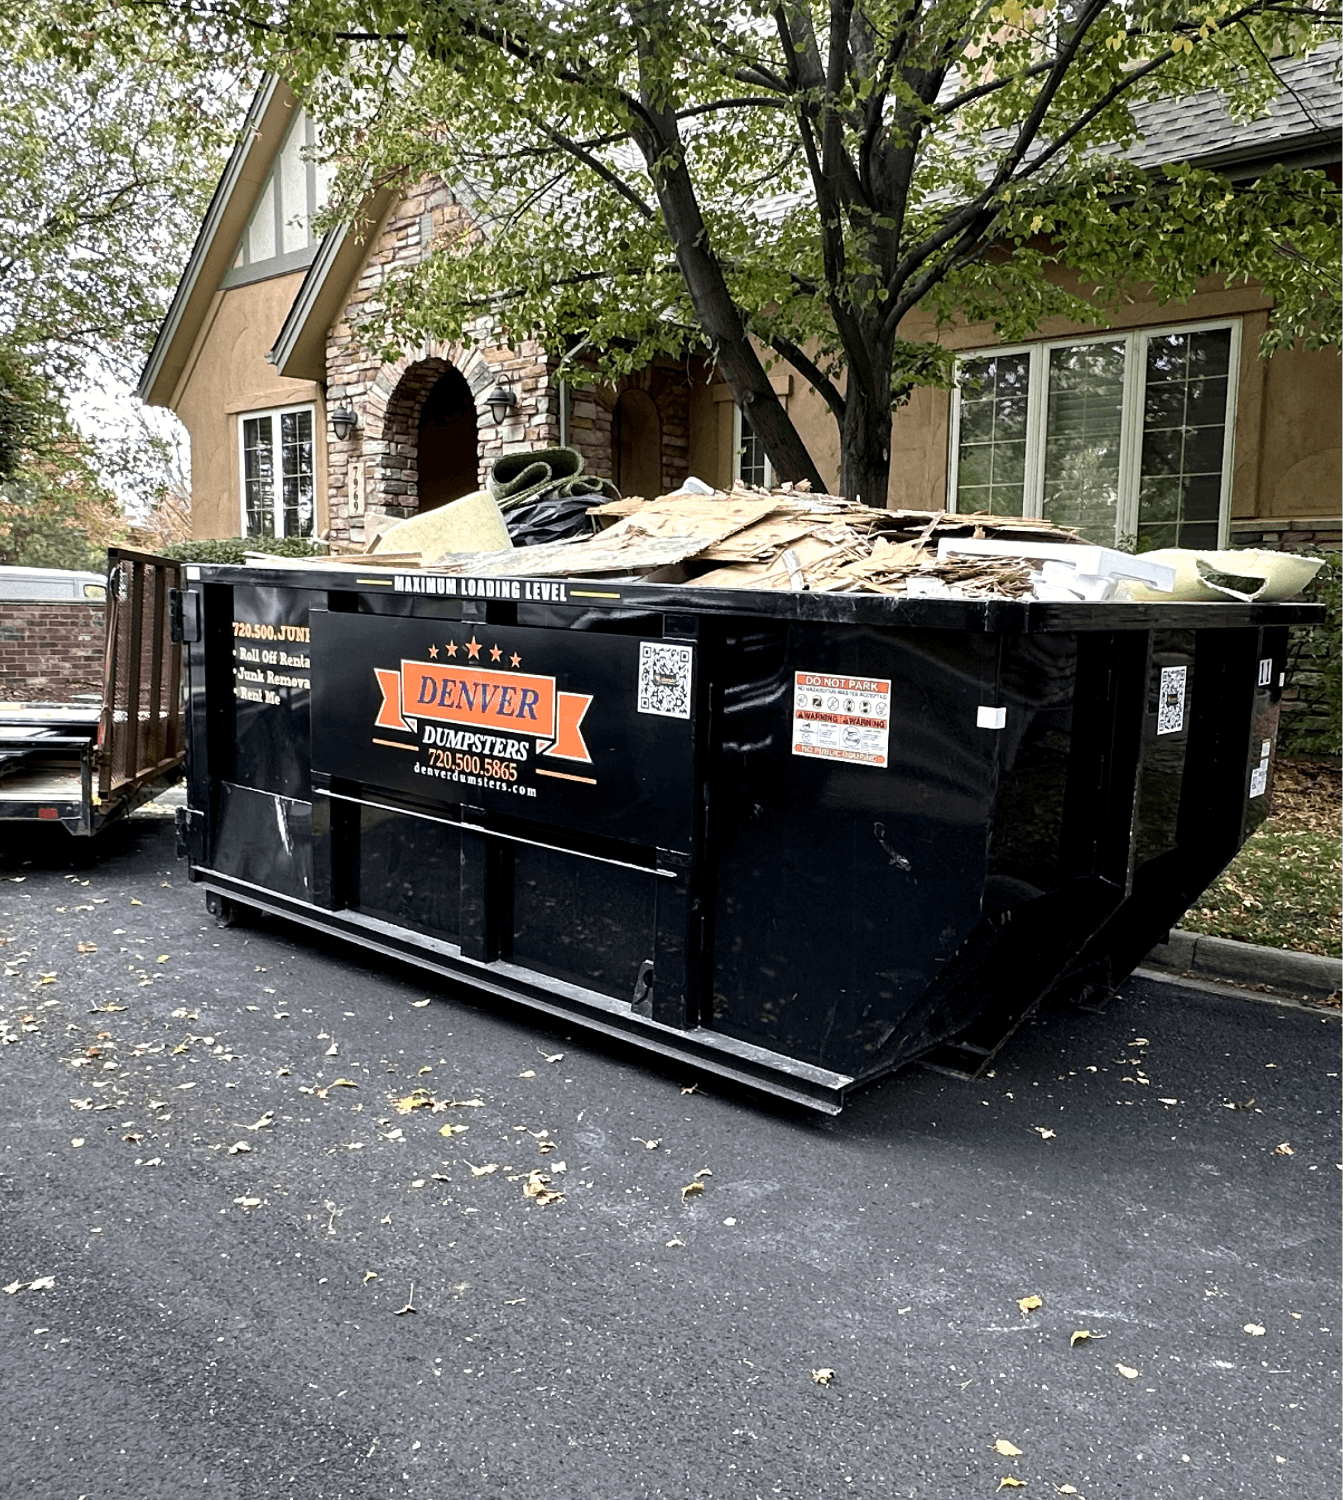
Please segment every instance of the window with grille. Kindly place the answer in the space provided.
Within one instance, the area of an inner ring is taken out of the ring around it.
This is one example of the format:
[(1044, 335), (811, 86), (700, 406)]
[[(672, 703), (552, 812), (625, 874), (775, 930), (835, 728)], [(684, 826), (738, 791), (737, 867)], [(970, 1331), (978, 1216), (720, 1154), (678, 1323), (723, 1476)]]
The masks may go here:
[(316, 481), (314, 442), (314, 412), (312, 406), (243, 415), (239, 423), (243, 534), (247, 536), (311, 536), (314, 530)]
[(1232, 437), (1240, 329), (1235, 322), (1058, 341), (961, 357), (954, 405), (949, 493), (955, 510), (1045, 517), (1098, 543), (1144, 550), (1170, 546), (1215, 548), (1225, 536), (1230, 503)]
[(774, 482), (772, 468), (763, 443), (751, 427), (749, 421), (739, 408), (734, 408), (735, 417), (734, 422), (734, 479), (744, 484), (770, 489)]

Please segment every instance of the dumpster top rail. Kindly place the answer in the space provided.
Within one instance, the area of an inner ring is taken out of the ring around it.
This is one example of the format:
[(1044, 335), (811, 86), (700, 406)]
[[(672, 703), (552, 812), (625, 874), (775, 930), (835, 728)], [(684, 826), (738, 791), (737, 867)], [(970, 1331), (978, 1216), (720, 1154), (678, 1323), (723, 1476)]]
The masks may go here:
[(1306, 602), (1046, 602), (1033, 600), (912, 598), (857, 592), (764, 591), (604, 578), (477, 577), (420, 570), (402, 572), (370, 564), (366, 566), (335, 565), (330, 568), (224, 564), (185, 566), (185, 580), (327, 592), (331, 590), (465, 602), (567, 606), (599, 611), (648, 610), (842, 624), (862, 624), (996, 634), (1025, 634), (1162, 628), (1196, 629), (1215, 621), (1219, 627), (1318, 624), (1325, 620), (1325, 606)]

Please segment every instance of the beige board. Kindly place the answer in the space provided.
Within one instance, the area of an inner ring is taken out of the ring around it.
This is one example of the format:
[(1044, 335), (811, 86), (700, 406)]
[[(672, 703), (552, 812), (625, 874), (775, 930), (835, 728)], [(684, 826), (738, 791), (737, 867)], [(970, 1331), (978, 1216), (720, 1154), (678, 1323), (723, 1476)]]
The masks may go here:
[(427, 562), (455, 553), (491, 552), (510, 548), (512, 543), (499, 507), (488, 491), (481, 490), (395, 524), (376, 537), (369, 551), (380, 553), (419, 553)]

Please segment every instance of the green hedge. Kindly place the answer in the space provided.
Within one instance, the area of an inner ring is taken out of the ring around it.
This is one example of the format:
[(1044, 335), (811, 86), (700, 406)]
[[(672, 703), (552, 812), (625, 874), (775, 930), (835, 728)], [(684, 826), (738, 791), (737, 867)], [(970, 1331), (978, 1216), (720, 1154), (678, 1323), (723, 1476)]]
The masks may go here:
[(306, 557), (326, 553), (324, 545), (302, 538), (251, 537), (197, 540), (165, 546), (160, 554), (182, 562), (210, 564), (244, 564), (246, 552), (259, 552), (286, 557)]

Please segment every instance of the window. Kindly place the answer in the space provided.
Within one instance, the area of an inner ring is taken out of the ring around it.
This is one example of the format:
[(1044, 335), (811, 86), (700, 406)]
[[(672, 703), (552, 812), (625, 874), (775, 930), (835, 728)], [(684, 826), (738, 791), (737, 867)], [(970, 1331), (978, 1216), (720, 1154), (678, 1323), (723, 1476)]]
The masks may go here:
[(734, 407), (734, 479), (742, 483), (763, 488), (772, 488), (774, 482), (772, 468), (762, 441), (754, 432), (740, 408)]
[(314, 413), (311, 406), (241, 416), (239, 425), (243, 534), (247, 536), (311, 536), (314, 528), (315, 500)]
[(241, 238), (232, 269), (224, 277), (223, 286), (237, 285), (308, 266), (314, 257), (317, 243), (310, 222), (328, 196), (332, 172), (330, 166), (310, 160), (315, 138), (311, 120), (301, 111), (293, 122), (257, 200), (248, 225)]
[(1143, 551), (1169, 546), (1215, 548), (1223, 541), (1229, 511), (1235, 386), (1239, 349), (1239, 323), (1222, 323), (1046, 343), (961, 358), (953, 414), (952, 470), (949, 486), (956, 510), (1037, 516), (1077, 530), (1090, 541)]

